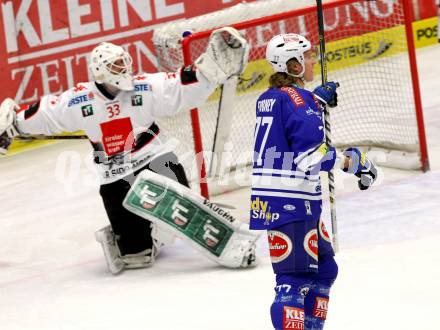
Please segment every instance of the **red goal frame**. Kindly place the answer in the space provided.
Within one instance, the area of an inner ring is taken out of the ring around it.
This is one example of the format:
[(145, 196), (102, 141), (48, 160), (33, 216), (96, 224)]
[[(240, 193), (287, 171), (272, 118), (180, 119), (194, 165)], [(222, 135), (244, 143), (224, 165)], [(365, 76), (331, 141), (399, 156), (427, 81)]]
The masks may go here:
[[(420, 169), (425, 172), (429, 169), (429, 162), (424, 124), (423, 113), (415, 49), (412, 25), (414, 18), (413, 10), (411, 0), (399, 0), (402, 2), (405, 19), (405, 29), (411, 73), (413, 92), (420, 148)], [(206, 198), (209, 198), (209, 190), (207, 182), (206, 164), (203, 155), (203, 148), (202, 137), (199, 118), (198, 109), (191, 109), (191, 117), (194, 143), (201, 194)], [(290, 17), (303, 15), (317, 10), (315, 5), (269, 16), (251, 20), (231, 25), (238, 29), (245, 29), (257, 25), (264, 25), (276, 20), (282, 20)], [(192, 64), (190, 49), (191, 43), (201, 39), (208, 38), (213, 29), (201, 32), (197, 32), (182, 39), (182, 48), (184, 64), (186, 66)], [(357, 0), (340, 0), (323, 4), (323, 9), (331, 9), (335, 7), (360, 2)]]

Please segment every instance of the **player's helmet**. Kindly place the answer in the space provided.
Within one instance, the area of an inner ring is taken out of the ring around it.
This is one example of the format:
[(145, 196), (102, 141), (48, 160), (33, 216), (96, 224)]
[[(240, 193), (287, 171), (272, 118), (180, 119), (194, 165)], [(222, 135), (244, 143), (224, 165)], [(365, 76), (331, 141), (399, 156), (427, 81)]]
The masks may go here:
[(128, 52), (121, 47), (111, 43), (103, 42), (93, 49), (91, 55), (91, 59), (89, 67), (93, 75), (95, 81), (99, 83), (106, 83), (123, 90), (129, 91), (134, 89), (132, 73), (132, 59)]
[[(266, 59), (272, 66), (275, 72), (284, 72), (295, 77), (302, 78), (305, 70), (304, 59), (304, 53), (312, 48), (310, 41), (298, 34), (281, 34), (273, 37), (266, 46)], [(294, 57), (302, 66), (302, 72), (296, 76), (287, 71), (287, 62)]]

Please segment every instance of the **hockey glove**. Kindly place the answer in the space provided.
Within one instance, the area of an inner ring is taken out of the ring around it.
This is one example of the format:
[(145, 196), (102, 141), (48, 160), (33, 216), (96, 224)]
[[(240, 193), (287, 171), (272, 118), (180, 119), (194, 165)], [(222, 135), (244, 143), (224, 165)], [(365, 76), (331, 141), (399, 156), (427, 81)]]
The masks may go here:
[(373, 163), (366, 157), (365, 153), (363, 153), (357, 148), (347, 148), (343, 153), (346, 157), (350, 158), (350, 166), (347, 168), (343, 168), (343, 171), (346, 172), (355, 174), (360, 180), (358, 181), (358, 185), (361, 190), (365, 190), (369, 188), (373, 184), (377, 177), (377, 170)]
[(18, 135), (19, 133), (16, 127), (16, 112), (19, 108), (15, 101), (7, 97), (0, 105), (0, 154), (6, 154), (9, 147), (12, 142), (14, 137)]
[(8, 152), (7, 151), (13, 140), (13, 138), (9, 137), (7, 133), (5, 132), (0, 135), (0, 155), (4, 155)]
[(230, 77), (241, 74), (245, 68), (247, 64), (249, 53), (249, 45), (246, 39), (235, 29), (231, 27), (223, 27), (212, 32), (205, 52), (196, 59), (195, 64), (202, 75), (212, 84), (222, 84)]
[(337, 106), (337, 95), (336, 90), (339, 86), (339, 82), (328, 82), (323, 85), (316, 87), (313, 92), (318, 99), (318, 100), (332, 108)]

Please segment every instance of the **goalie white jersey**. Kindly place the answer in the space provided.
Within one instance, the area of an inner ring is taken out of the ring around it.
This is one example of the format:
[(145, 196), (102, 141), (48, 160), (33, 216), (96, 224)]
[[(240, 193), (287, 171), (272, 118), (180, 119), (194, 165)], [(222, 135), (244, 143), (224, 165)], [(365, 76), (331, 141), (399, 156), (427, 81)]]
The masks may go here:
[(95, 159), (100, 175), (102, 184), (113, 182), (142, 167), (154, 158), (167, 152), (172, 151), (167, 139), (154, 122), (154, 118), (171, 116), (183, 110), (189, 110), (202, 104), (217, 86), (211, 84), (199, 73), (189, 67), (177, 73), (159, 73), (138, 75), (134, 77), (134, 91), (120, 91), (116, 97), (112, 97), (102, 86), (92, 82), (82, 83), (58, 96), (50, 95), (43, 96), (40, 101), (17, 113), (17, 124), (19, 131), (23, 134), (40, 134), (51, 135), (64, 132), (85, 131), (95, 150)]

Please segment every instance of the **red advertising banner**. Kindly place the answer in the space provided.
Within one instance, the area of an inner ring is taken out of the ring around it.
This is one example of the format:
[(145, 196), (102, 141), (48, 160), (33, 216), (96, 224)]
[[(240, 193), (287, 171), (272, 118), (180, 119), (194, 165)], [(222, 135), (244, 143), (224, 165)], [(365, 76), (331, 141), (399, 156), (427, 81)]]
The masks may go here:
[[(91, 80), (88, 74), (88, 56), (92, 48), (102, 41), (110, 41), (121, 45), (129, 51), (134, 59), (134, 72), (153, 72), (157, 70), (155, 51), (151, 41), (152, 34), (155, 28), (163, 24), (219, 10), (239, 3), (242, 0), (215, 0), (205, 1), (183, 0), (2, 0), (0, 4), (0, 70), (2, 78), (0, 82), (0, 100), (10, 96), (20, 103), (30, 103), (36, 101), (44, 94), (57, 94), (73, 86), (78, 82)], [(345, 5), (325, 14), (326, 31), (336, 30), (340, 27), (354, 26), (362, 24), (374, 27), (383, 22), (382, 28), (386, 28), (391, 16), (396, 15), (394, 1), (382, 0)], [(306, 16), (297, 18), (291, 22), (282, 22), (273, 26), (261, 27), (256, 31), (248, 31), (247, 36), (253, 44), (263, 47), (273, 34), (291, 32), (305, 34), (316, 27), (315, 19)]]
[(420, 18), (420, 19), (424, 19), (432, 17), (437, 16), (437, 9), (436, 0), (416, 0), (418, 3)]
[(222, 9), (238, 3), (242, 0), (217, 0), (203, 1), (181, 0), (20, 0), (2, 0), (0, 4), (0, 70), (2, 78), (0, 82), (0, 100), (6, 97), (11, 97), (22, 104), (36, 101), (44, 94), (56, 94), (74, 86), (78, 82), (89, 80), (88, 73), (88, 54), (99, 42), (108, 41), (123, 45), (133, 56), (135, 72), (157, 72), (156, 66), (155, 51), (151, 41), (153, 30), (162, 24), (195, 16)]

